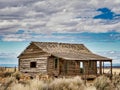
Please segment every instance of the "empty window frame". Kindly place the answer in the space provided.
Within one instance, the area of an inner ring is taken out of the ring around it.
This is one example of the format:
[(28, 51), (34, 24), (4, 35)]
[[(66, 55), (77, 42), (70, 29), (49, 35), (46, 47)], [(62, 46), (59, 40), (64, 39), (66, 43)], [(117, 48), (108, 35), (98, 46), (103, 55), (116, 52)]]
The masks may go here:
[(30, 68), (36, 68), (37, 63), (35, 62), (30, 62)]

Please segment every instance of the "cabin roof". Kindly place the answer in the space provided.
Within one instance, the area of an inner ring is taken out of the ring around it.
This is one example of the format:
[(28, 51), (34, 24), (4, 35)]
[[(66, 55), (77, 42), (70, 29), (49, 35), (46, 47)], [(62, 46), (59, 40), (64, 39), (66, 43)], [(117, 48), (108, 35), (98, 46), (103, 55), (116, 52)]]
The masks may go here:
[(44, 51), (54, 56), (68, 60), (112, 60), (106, 57), (101, 56), (93, 53), (89, 50), (82, 44), (76, 44), (64, 43), (50, 42), (32, 42), (30, 43), (35, 45)]

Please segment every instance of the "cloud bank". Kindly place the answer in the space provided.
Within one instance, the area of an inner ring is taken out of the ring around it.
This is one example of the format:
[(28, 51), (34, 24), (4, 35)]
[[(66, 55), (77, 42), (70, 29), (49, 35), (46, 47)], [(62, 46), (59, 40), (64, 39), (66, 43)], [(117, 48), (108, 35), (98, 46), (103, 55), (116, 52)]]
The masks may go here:
[[(120, 32), (120, 16), (114, 16), (113, 14), (113, 18), (109, 19), (109, 20), (104, 18), (104, 19), (99, 18), (95, 19), (94, 17), (100, 15), (101, 15), (102, 12), (97, 10), (100, 8), (107, 8), (111, 10), (112, 13), (113, 11), (115, 15), (120, 14), (120, 5), (119, 7), (120, 1), (118, 0), (108, 0), (110, 1), (104, 0), (69, 0), (71, 1), (63, 0), (8, 0), (0, 0), (0, 32), (1, 40), (6, 41), (24, 41), (29, 40), (32, 38), (39, 38), (43, 36), (41, 34), (49, 35), (53, 33), (78, 33), (86, 32), (99, 33), (113, 31)], [(23, 33), (19, 33), (19, 30), (23, 30), (24, 31)], [(35, 36), (35, 34), (40, 34), (37, 36)]]

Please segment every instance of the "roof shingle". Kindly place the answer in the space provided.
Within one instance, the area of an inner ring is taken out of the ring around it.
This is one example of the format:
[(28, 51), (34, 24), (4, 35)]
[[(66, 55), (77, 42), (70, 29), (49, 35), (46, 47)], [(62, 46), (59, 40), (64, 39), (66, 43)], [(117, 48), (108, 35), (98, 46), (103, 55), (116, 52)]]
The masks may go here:
[(93, 53), (89, 50), (82, 44), (76, 44), (64, 43), (50, 42), (33, 42), (30, 44), (34, 44), (41, 49), (46, 52), (54, 56), (68, 60), (112, 60), (106, 57), (101, 56)]

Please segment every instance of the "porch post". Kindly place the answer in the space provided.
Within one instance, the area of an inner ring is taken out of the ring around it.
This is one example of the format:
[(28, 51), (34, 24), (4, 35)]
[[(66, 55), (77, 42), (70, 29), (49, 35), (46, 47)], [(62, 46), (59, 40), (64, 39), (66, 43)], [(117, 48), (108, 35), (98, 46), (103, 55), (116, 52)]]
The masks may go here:
[(111, 80), (112, 78), (112, 60), (110, 61), (111, 63)]
[(87, 66), (89, 66), (85, 64), (87, 64), (86, 60), (83, 65), (84, 65), (83, 69), (84, 67), (84, 76), (85, 86), (87, 81), (86, 82), (87, 79), (87, 75), (86, 77), (87, 73), (86, 70), (87, 70)]
[(79, 73), (78, 74), (79, 70), (78, 61), (76, 59), (75, 64), (75, 74), (78, 75)]
[(90, 65), (90, 59), (88, 62), (87, 73), (87, 75), (89, 75), (89, 71)]
[(18, 71), (20, 71), (20, 67), (21, 63), (20, 65), (20, 59), (18, 59)]
[(60, 67), (59, 62), (60, 61), (58, 57), (58, 64), (57, 62), (58, 66), (57, 69), (58, 67), (58, 75), (60, 73), (60, 69), (59, 65)]
[(102, 61), (100, 61), (100, 76), (102, 73)]
[(68, 63), (66, 59), (65, 61), (65, 75), (67, 75), (68, 71)]
[(103, 75), (104, 73), (104, 60), (103, 62)]

